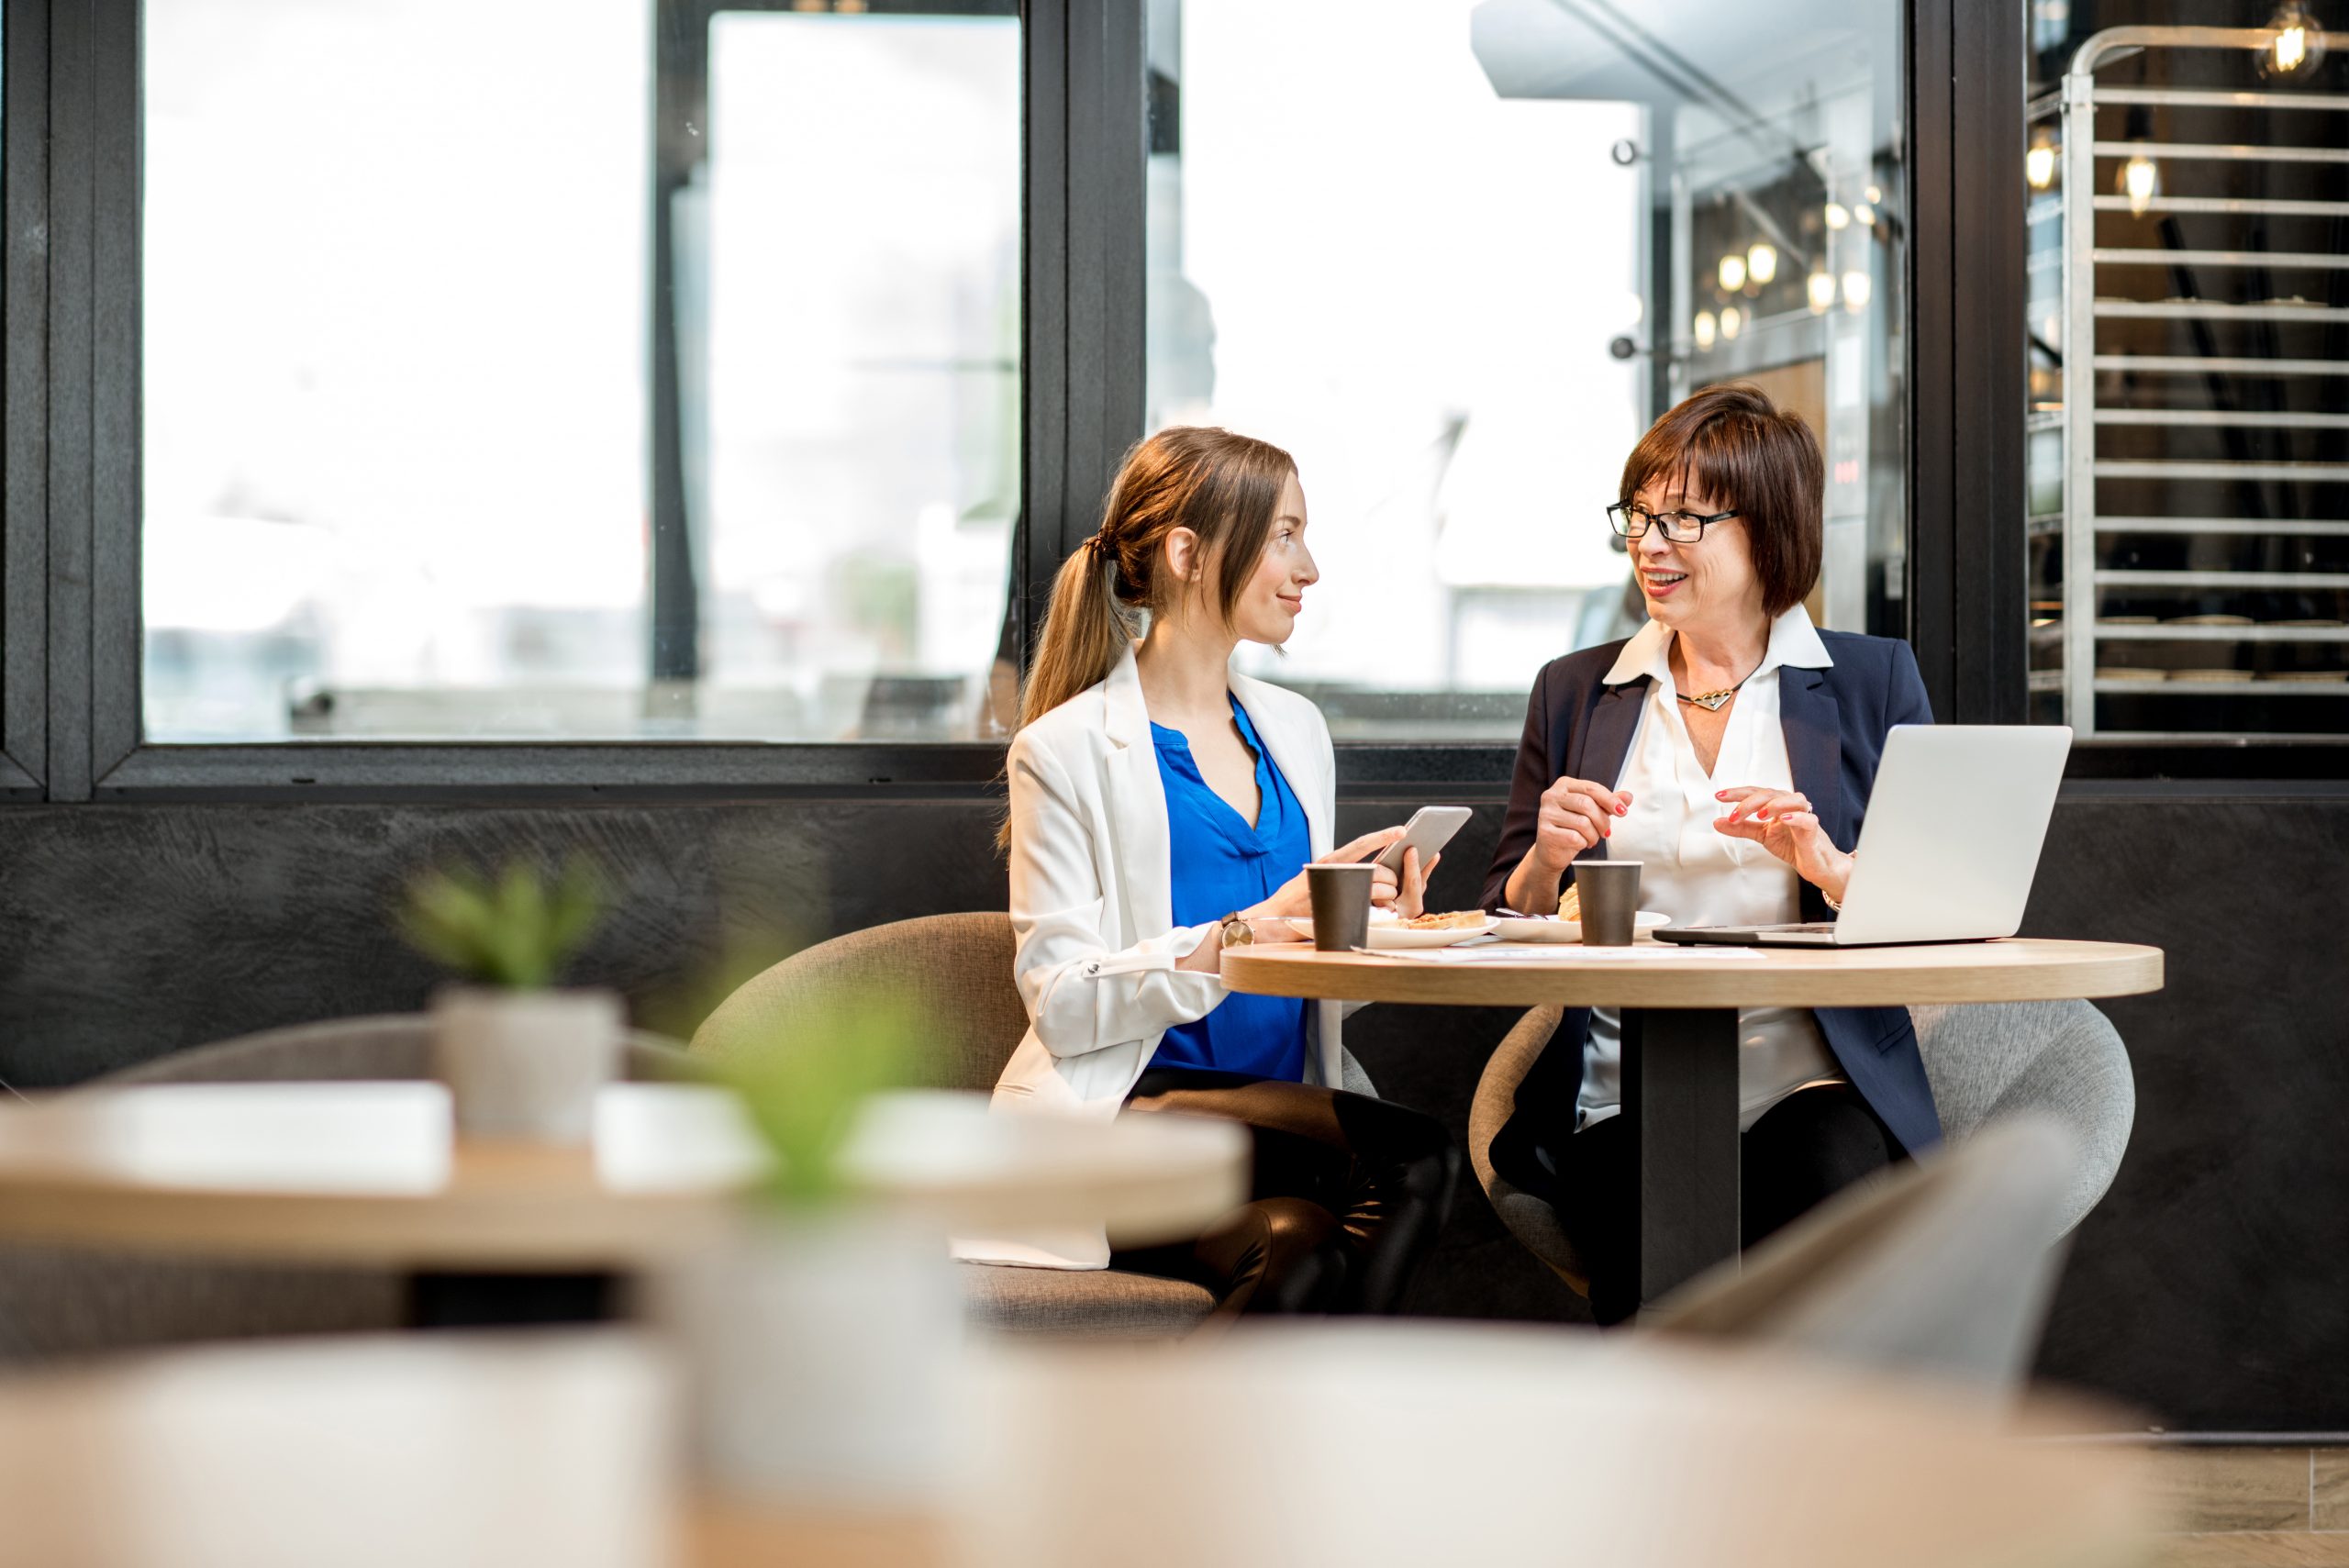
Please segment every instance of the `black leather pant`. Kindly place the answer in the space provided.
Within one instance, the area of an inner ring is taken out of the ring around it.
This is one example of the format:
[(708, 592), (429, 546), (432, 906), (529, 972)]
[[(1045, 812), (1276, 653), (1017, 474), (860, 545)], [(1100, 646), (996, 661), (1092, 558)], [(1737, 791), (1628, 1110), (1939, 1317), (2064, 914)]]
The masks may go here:
[(1201, 1069), (1155, 1068), (1146, 1071), (1128, 1099), (1128, 1113), (1176, 1112), (1235, 1119), (1249, 1128), (1253, 1159), (1250, 1201), (1192, 1241), (1115, 1252), (1115, 1268), (1197, 1281), (1216, 1294), (1219, 1318), (1256, 1313), (1394, 1313), (1448, 1216), (1462, 1163), (1458, 1147), (1435, 1119), (1399, 1105), (1323, 1087)]
[[(1741, 1136), (1742, 1243), (1750, 1247), (1836, 1192), (1903, 1156), (1901, 1144), (1858, 1093), (1846, 1084), (1831, 1084), (1802, 1088), (1778, 1101)], [(1636, 1186), (1628, 1127), (1620, 1114), (1572, 1133), (1562, 1154), (1552, 1155), (1558, 1168), (1547, 1196), (1587, 1269), (1593, 1316), (1602, 1325), (1626, 1320), (1640, 1307), (1633, 1262), (1633, 1228)]]

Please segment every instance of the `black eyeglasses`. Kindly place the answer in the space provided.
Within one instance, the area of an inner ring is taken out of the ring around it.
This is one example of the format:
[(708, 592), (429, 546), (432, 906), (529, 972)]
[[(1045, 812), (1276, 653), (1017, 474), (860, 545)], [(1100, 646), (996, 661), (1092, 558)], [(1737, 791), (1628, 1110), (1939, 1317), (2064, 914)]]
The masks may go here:
[(1667, 540), (1677, 543), (1699, 542), (1707, 527), (1742, 515), (1734, 509), (1704, 516), (1686, 511), (1652, 512), (1635, 502), (1627, 500), (1609, 505), (1606, 509), (1611, 528), (1618, 536), (1627, 539), (1640, 539), (1653, 527), (1659, 527)]

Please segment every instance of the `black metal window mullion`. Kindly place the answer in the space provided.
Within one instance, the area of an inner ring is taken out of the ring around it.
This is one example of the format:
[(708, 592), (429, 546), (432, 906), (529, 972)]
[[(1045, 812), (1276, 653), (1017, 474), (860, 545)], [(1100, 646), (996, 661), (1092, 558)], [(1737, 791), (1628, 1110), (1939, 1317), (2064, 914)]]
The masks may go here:
[(2026, 317), (2024, 142), (2021, 83), (2025, 80), (2024, 31), (2015, 5), (1951, 5), (1950, 162), (1951, 317), (1955, 325), (1951, 437), (1954, 623), (1959, 638), (1952, 717), (1966, 723), (2021, 723), (2027, 716), (2029, 618), (2024, 464), (2027, 404), (2023, 327)]
[(135, 307), (135, 302), (98, 298), (96, 139), (104, 72), (98, 49), (121, 36), (99, 28), (96, 4), (50, 6), (47, 63), (50, 152), (47, 210), (46, 406), (47, 687), (46, 785), (50, 799), (68, 801), (89, 799), (93, 786), (96, 618), (93, 600), (95, 469), (107, 457), (97, 449), (95, 428), (97, 375), (95, 319), (106, 310)]
[(39, 798), (45, 775), (48, 721), (48, 339), (49, 35), (47, 0), (8, 0), (0, 19), (0, 70), (5, 70), (5, 124), (0, 124), (0, 437), (6, 480), (0, 487), (0, 799)]
[(1147, 134), (1143, 0), (1075, 0), (1065, 5), (1068, 70), (1066, 87), (1066, 391), (1063, 554), (1096, 529), (1097, 508), (1123, 452), (1143, 434), (1146, 366), (1145, 239)]

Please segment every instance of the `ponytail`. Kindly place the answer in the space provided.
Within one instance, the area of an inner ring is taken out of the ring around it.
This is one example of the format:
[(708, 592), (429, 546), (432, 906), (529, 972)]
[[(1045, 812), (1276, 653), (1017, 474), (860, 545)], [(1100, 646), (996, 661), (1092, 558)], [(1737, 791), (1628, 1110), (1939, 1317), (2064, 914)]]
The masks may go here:
[(1107, 678), (1132, 636), (1132, 624), (1114, 595), (1114, 567), (1104, 566), (1098, 548), (1089, 540), (1064, 562), (1056, 573), (1033, 664), (1021, 690), (1018, 723), (1021, 727)]

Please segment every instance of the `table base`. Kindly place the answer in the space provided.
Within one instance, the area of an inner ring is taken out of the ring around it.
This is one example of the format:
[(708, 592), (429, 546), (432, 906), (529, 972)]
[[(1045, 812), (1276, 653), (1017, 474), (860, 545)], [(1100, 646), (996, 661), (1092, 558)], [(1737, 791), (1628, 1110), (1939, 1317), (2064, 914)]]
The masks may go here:
[(1741, 1242), (1738, 1010), (1625, 1008), (1621, 1013), (1622, 1114), (1631, 1131), (1636, 1182), (1635, 1250), (1639, 1300), (1642, 1307), (1708, 1268), (1738, 1254)]
[(468, 1273), (418, 1272), (409, 1281), (407, 1321), (412, 1328), (458, 1329), (609, 1323), (619, 1316), (620, 1281), (609, 1272), (560, 1273)]

